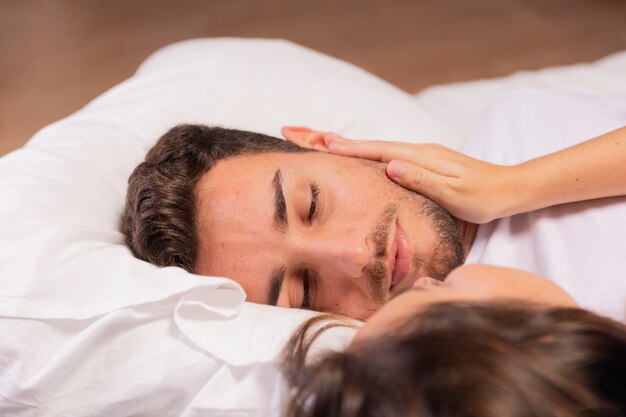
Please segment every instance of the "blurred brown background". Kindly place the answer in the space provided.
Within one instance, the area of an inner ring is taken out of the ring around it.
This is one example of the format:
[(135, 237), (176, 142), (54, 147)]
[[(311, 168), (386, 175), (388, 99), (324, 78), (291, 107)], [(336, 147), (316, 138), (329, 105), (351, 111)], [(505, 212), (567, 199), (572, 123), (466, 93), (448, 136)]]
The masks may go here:
[(626, 48), (626, 0), (290, 0), (189, 0), (183, 1), (143, 0), (0, 0), (0, 156), (20, 146), (40, 128), (78, 109), (100, 93), (128, 77), (151, 52), (169, 43), (193, 37), (228, 36), (285, 38), (356, 64), (410, 92), (414, 92), (433, 84), (505, 75), (513, 71), (589, 61)]

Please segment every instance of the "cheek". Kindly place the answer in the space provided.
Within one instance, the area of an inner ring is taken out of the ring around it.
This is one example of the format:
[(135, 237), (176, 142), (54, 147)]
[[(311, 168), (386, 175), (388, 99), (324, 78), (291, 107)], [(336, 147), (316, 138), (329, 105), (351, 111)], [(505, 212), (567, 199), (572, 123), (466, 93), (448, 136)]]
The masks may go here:
[(524, 297), (531, 293), (533, 288), (532, 284), (533, 282), (529, 274), (520, 271), (484, 265), (468, 265), (455, 269), (445, 281), (458, 290), (479, 299), (498, 298), (498, 297), (511, 298), (517, 298)]
[[(315, 170), (310, 175), (317, 180), (323, 189), (325, 184), (328, 191), (327, 197), (327, 213), (332, 214), (329, 218), (340, 223), (345, 227), (345, 222), (354, 222), (356, 218), (363, 224), (369, 225), (381, 216), (383, 208), (391, 203), (414, 208), (416, 200), (420, 196), (397, 185), (388, 178), (385, 171), (385, 163), (333, 156), (328, 156), (333, 158), (332, 163), (321, 163), (315, 164)], [(335, 158), (341, 158), (338, 164)]]
[(501, 295), (501, 290), (497, 282), (493, 282), (488, 277), (486, 280), (484, 276), (472, 274), (458, 268), (446, 277), (445, 282), (452, 288), (470, 297), (477, 299), (483, 299)]
[(405, 324), (408, 320), (419, 319), (418, 314), (426, 309), (431, 305), (440, 302), (456, 299), (451, 291), (419, 290), (409, 290), (386, 304), (376, 313), (369, 319), (359, 331), (355, 340), (357, 343), (362, 340), (393, 333), (394, 329)]
[(392, 333), (392, 326), (404, 323), (408, 318), (409, 312), (403, 314), (398, 311), (389, 310), (384, 307), (367, 320), (363, 326), (357, 333), (351, 344), (357, 344), (363, 341), (377, 337), (381, 337)]
[[(357, 202), (363, 204), (375, 204), (384, 205), (388, 203), (391, 198), (396, 199), (400, 196), (403, 196), (404, 192), (411, 193), (394, 184), (387, 176), (384, 169), (385, 163), (380, 167), (376, 165), (366, 166), (358, 163), (352, 169), (346, 168), (343, 178), (337, 182), (350, 197), (350, 202)], [(372, 161), (362, 161), (366, 163)]]

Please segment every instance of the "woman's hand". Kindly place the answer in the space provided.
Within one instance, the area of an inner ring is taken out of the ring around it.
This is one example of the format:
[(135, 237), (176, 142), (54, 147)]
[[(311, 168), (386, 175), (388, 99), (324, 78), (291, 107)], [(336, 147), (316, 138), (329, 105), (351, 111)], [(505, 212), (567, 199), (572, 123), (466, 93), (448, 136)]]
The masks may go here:
[(395, 142), (350, 140), (331, 133), (319, 132), (304, 128), (286, 128), (282, 129), (284, 138), (301, 146), (329, 152), (335, 154), (384, 162), (388, 163), (386, 171), (390, 179), (408, 189), (421, 193), (445, 207), (455, 217), (475, 223), (483, 223), (511, 214), (524, 185), (518, 179), (519, 174), (514, 167), (500, 166), (475, 159), (441, 145), (433, 144), (414, 144)]

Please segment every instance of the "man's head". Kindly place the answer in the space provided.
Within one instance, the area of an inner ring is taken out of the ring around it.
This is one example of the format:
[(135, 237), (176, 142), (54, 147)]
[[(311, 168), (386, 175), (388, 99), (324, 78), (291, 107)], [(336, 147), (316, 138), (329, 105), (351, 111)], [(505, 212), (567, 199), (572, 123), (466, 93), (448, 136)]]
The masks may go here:
[(255, 133), (191, 125), (177, 126), (165, 134), (131, 175), (123, 224), (127, 242), (137, 257), (161, 266), (175, 265), (199, 274), (226, 276), (238, 281), (247, 293), (248, 301), (339, 312), (358, 318), (368, 317), (393, 293), (411, 285), (418, 277), (426, 275), (441, 279), (464, 260), (461, 237), (455, 220), (439, 206), (422, 196), (397, 186), (386, 177), (383, 164), (311, 151), (279, 139)]

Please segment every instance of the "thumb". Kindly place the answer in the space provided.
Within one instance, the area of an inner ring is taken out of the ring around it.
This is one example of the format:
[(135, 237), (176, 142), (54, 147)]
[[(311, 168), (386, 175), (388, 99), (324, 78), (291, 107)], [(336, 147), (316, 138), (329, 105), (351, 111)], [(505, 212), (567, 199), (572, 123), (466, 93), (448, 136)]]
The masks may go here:
[(388, 163), (386, 170), (387, 174), (393, 181), (407, 189), (420, 193), (438, 202), (442, 194), (441, 192), (445, 186), (445, 178), (434, 172), (410, 163), (403, 161), (393, 160)]

